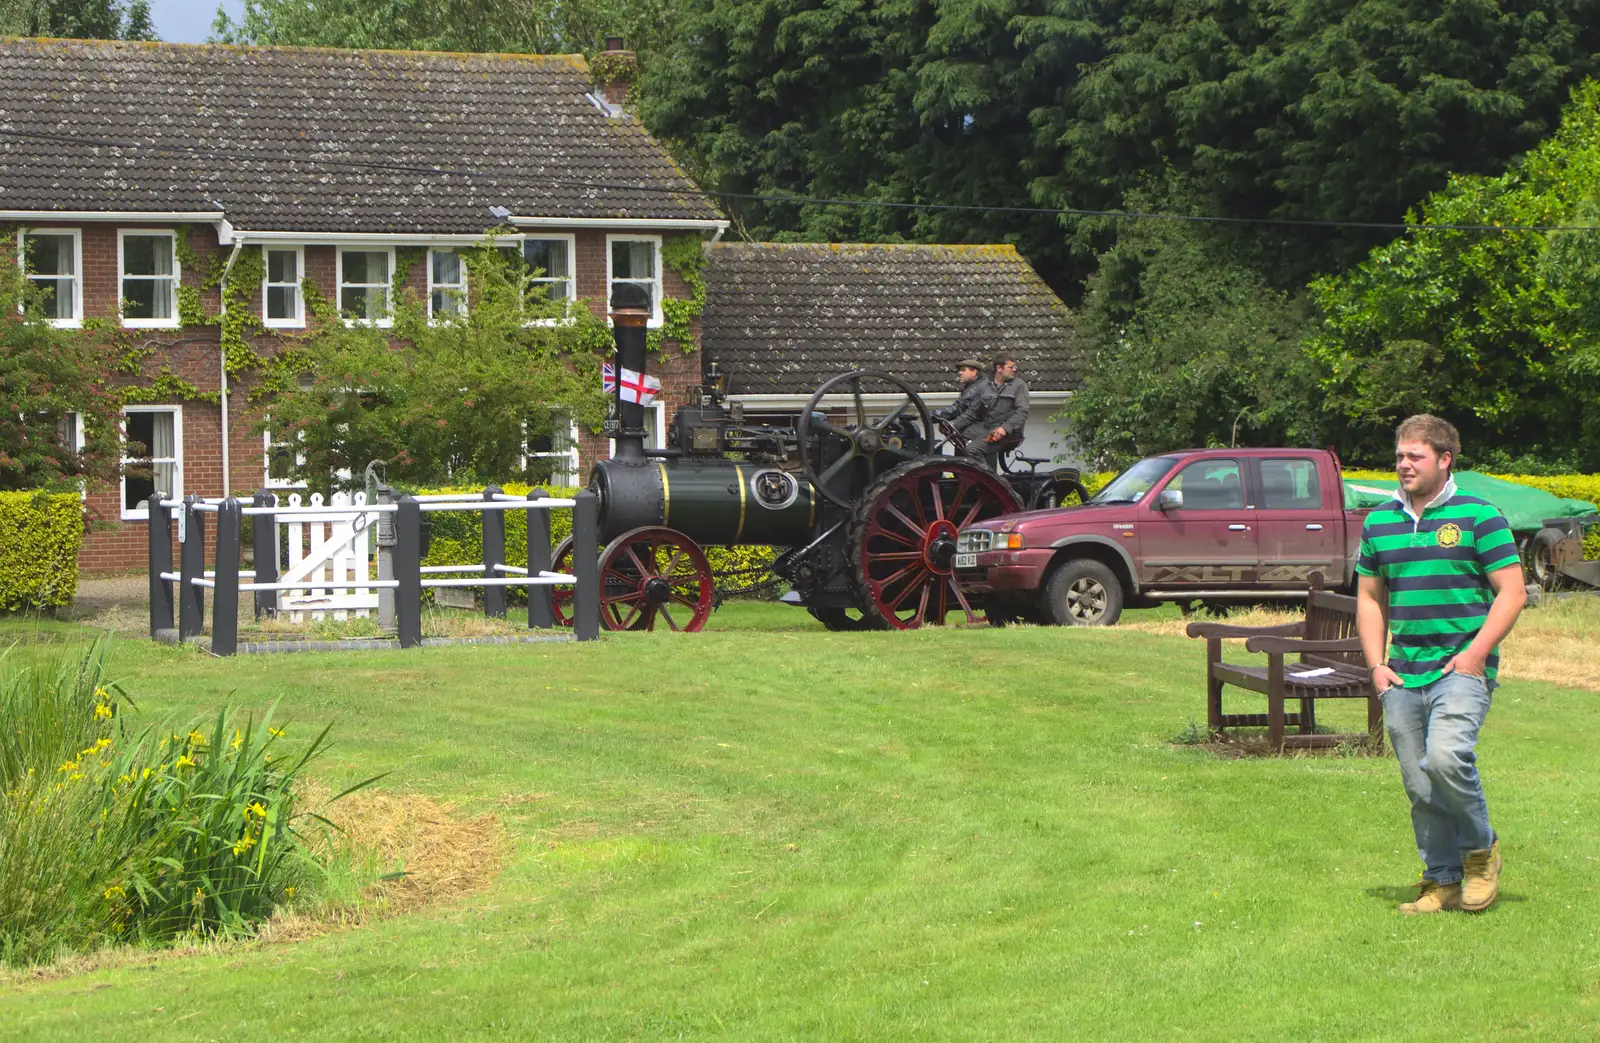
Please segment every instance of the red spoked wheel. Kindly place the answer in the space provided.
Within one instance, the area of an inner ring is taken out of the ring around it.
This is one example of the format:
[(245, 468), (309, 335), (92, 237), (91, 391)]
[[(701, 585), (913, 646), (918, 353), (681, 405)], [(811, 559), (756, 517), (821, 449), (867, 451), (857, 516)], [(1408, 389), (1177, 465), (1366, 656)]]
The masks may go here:
[(979, 605), (957, 587), (953, 573), (957, 531), (967, 526), (1020, 508), (1020, 502), (1007, 482), (978, 464), (948, 458), (910, 463), (890, 471), (868, 489), (857, 508), (852, 528), (851, 560), (864, 613), (896, 629), (915, 629), (925, 624), (942, 625), (948, 613), (959, 608), (970, 623), (980, 622)]
[[(573, 589), (569, 586), (550, 586), (553, 621), (558, 627), (573, 627)], [(552, 555), (551, 571), (568, 575), (572, 574), (574, 539), (570, 535), (559, 542)]]
[(656, 629), (658, 621), (672, 631), (699, 632), (713, 609), (714, 583), (711, 569), (702, 550), (684, 534), (665, 527), (645, 527), (626, 532), (607, 545), (599, 560), (601, 625), (612, 631)]

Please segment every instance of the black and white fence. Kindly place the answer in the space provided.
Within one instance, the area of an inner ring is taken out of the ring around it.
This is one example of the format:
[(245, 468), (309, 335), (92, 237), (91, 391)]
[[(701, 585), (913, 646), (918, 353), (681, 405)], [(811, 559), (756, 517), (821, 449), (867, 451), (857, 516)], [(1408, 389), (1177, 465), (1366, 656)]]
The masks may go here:
[[(238, 649), (238, 594), (254, 591), (257, 615), (277, 613), (281, 591), (350, 590), (393, 591), (395, 626), (401, 648), (421, 645), (422, 590), (431, 587), (482, 587), (485, 616), (506, 617), (506, 587), (528, 587), (528, 627), (537, 630), (556, 628), (550, 589), (559, 586), (572, 587), (573, 634), (580, 641), (596, 640), (599, 634), (597, 504), (594, 494), (586, 490), (569, 499), (551, 497), (538, 488), (519, 498), (490, 485), (475, 499), (459, 494), (399, 498), (396, 502), (347, 506), (281, 506), (272, 492), (258, 492), (248, 506), (235, 499), (206, 500), (190, 495), (181, 501), (165, 500), (158, 492), (149, 498), (150, 623), (152, 639), (175, 628), (179, 642), (202, 633), (205, 590), (214, 596), (211, 649), (217, 655), (234, 655)], [(392, 575), (345, 575), (279, 578), (279, 525), (323, 521), (336, 515), (358, 517), (351, 533), (361, 533), (375, 521), (393, 516)], [(423, 514), (455, 511), (481, 511), (483, 563), (449, 566), (423, 566)], [(573, 573), (552, 572), (549, 511), (561, 508), (573, 510)], [(527, 514), (527, 557), (524, 565), (505, 563), (505, 514), (516, 509)], [(255, 569), (241, 570), (241, 530), (243, 517), (253, 517)], [(204, 536), (208, 516), (216, 516), (214, 568), (205, 569)], [(175, 571), (172, 560), (172, 524), (178, 525), (179, 561)]]

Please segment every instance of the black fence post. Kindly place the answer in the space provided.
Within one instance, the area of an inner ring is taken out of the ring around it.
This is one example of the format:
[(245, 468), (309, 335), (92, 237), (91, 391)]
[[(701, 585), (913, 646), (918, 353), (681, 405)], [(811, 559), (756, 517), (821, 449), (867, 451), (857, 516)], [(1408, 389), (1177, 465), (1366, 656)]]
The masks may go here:
[(408, 494), (398, 499), (396, 518), (396, 543), (393, 557), (395, 578), (398, 584), (395, 593), (396, 619), (400, 648), (418, 647), (421, 642), (421, 526), (422, 518), (419, 500)]
[[(485, 579), (500, 579), (510, 575), (494, 567), (505, 563), (505, 511), (496, 509), (484, 509), (482, 513), (482, 561)], [(507, 614), (506, 586), (501, 585), (486, 585), (483, 594), (484, 615), (490, 618), (505, 618)], [(487, 503), (493, 503), (502, 491), (499, 486), (490, 484), (483, 491), (482, 498)]]
[(191, 581), (204, 575), (204, 512), (194, 509), (199, 498), (190, 493), (184, 500), (179, 520), (180, 560), (180, 576), (178, 593), (179, 613), (178, 638), (182, 641), (200, 634), (203, 628), (204, 612), (203, 608), (204, 596), (203, 588)]
[(159, 631), (172, 629), (174, 624), (173, 590), (171, 581), (164, 578), (162, 574), (172, 572), (171, 511), (162, 505), (165, 494), (157, 490), (148, 498), (149, 582), (150, 626), (152, 640), (156, 639)]
[(573, 574), (575, 578), (573, 602), (575, 638), (580, 641), (597, 640), (599, 633), (599, 596), (597, 528), (598, 503), (594, 493), (587, 489), (576, 494), (573, 515)]
[[(527, 522), (527, 554), (525, 564), (531, 579), (552, 568), (548, 509), (531, 506), (526, 510)], [(554, 625), (551, 587), (547, 585), (529, 585), (528, 590), (528, 625), (530, 629), (551, 629)], [(531, 504), (547, 497), (546, 490), (536, 487), (526, 495)]]
[[(279, 550), (274, 513), (253, 515), (252, 527), (254, 554), (254, 582), (259, 583), (276, 583), (278, 576)], [(256, 590), (253, 599), (255, 618), (259, 620), (265, 613), (270, 619), (277, 615), (277, 590)], [(275, 507), (277, 503), (276, 495), (266, 490), (259, 490), (252, 498), (252, 507)]]
[(211, 652), (218, 656), (231, 656), (237, 653), (239, 570), (241, 551), (241, 508), (238, 500), (230, 495), (218, 508), (215, 553)]

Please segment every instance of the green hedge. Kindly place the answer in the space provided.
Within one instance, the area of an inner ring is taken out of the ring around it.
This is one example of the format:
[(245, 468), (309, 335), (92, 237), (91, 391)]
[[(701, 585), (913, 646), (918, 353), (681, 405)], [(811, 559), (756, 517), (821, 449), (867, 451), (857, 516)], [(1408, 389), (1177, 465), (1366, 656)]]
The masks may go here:
[(75, 598), (77, 578), (77, 556), (84, 533), (83, 501), (77, 493), (0, 492), (0, 610), (70, 606)]
[[(431, 532), (429, 552), (423, 565), (454, 565), (482, 562), (482, 515), (478, 512), (430, 512)], [(748, 568), (770, 566), (777, 553), (770, 547), (744, 546), (735, 548), (704, 547), (712, 572), (719, 573)], [(526, 561), (527, 521), (524, 511), (510, 511), (506, 517), (506, 564), (519, 565)], [(549, 512), (552, 548), (571, 533), (571, 510), (559, 509)], [(481, 494), (481, 489), (446, 487), (416, 490), (416, 495), (461, 494)], [(506, 495), (525, 496), (534, 486), (518, 483), (509, 483), (501, 486)], [(726, 586), (739, 587), (761, 579), (761, 575), (729, 576)], [(569, 498), (581, 490), (574, 488), (543, 486), (552, 497)], [(508, 601), (525, 602), (524, 588), (508, 587)]]

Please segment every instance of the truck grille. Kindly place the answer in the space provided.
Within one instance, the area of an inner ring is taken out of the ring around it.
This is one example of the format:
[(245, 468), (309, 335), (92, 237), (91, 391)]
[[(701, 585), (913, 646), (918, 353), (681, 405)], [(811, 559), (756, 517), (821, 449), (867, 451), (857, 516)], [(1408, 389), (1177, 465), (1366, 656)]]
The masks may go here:
[(958, 534), (957, 549), (961, 553), (982, 552), (990, 550), (993, 540), (993, 534), (990, 530), (973, 529), (963, 531)]

